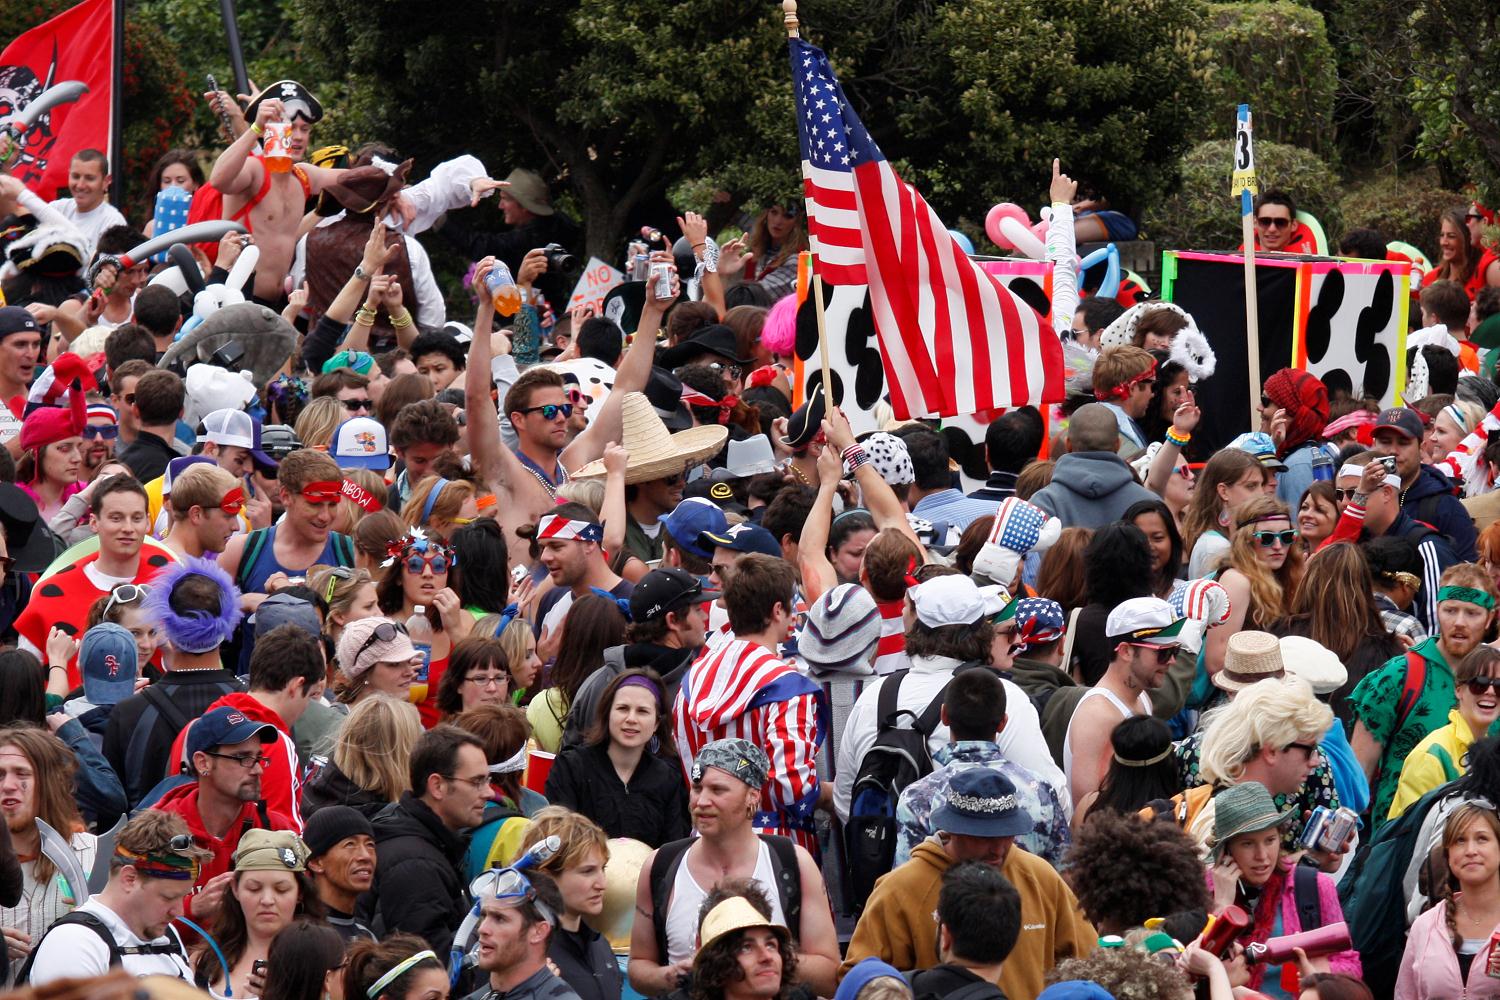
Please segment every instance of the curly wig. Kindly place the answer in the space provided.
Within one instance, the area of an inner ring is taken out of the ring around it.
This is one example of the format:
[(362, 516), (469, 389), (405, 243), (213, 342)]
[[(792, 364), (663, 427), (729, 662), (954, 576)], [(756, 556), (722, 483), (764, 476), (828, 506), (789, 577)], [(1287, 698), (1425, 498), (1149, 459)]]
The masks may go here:
[(1063, 960), (1047, 973), (1044, 981), (1048, 984), (1073, 981), (1086, 981), (1098, 984), (1117, 1000), (1187, 1000), (1193, 996), (1193, 987), (1188, 978), (1173, 965), (1165, 964), (1147, 952), (1134, 948), (1096, 949), (1086, 957)]
[(1193, 840), (1171, 821), (1148, 821), (1134, 814), (1101, 811), (1091, 812), (1068, 853), (1067, 866), (1080, 903), (1091, 922), (1116, 934), (1143, 924), (1148, 919), (1186, 910), (1207, 908), (1209, 902), (1199, 850)]

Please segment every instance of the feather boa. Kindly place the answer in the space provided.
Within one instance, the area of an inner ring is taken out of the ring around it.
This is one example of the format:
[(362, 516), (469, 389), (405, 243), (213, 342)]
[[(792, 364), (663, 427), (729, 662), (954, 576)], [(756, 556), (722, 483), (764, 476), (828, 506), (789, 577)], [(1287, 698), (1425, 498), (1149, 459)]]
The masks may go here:
[[(186, 557), (182, 562), (169, 565), (151, 584), (151, 590), (145, 602), (145, 610), (151, 618), (161, 622), (166, 636), (175, 648), (185, 653), (196, 654), (211, 652), (228, 640), (243, 617), (239, 607), (240, 593), (227, 573), (211, 559)], [(171, 606), (171, 596), (178, 584), (189, 575), (205, 576), (217, 585), (222, 595), (218, 615), (202, 610), (192, 610), (180, 613)]]

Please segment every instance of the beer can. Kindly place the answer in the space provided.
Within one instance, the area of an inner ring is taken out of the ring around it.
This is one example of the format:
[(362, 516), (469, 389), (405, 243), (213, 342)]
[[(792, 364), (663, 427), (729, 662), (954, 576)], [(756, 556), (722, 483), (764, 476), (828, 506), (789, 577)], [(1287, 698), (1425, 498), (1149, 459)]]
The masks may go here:
[(1323, 838), (1333, 819), (1334, 811), (1324, 806), (1317, 806), (1312, 810), (1311, 814), (1298, 839), (1298, 847), (1309, 850), (1326, 850), (1323, 846)]
[(653, 284), (655, 297), (659, 300), (665, 300), (670, 298), (672, 294), (672, 285), (671, 276), (675, 265), (665, 262), (655, 262), (650, 265), (649, 279)]
[(1341, 850), (1345, 842), (1358, 825), (1358, 815), (1346, 807), (1341, 807), (1332, 813), (1321, 839), (1321, 850), (1332, 853)]

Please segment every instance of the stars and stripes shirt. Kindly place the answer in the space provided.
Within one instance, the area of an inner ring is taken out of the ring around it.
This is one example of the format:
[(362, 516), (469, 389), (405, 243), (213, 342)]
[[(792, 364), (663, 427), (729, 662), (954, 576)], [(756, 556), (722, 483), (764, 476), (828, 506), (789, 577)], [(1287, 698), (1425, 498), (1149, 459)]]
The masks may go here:
[(703, 745), (724, 738), (743, 738), (765, 749), (770, 759), (770, 777), (761, 792), (761, 806), (754, 819), (756, 831), (790, 837), (816, 855), (817, 841), (812, 819), (819, 792), (816, 759), (821, 740), (818, 712), (818, 686), (766, 647), (738, 638), (702, 655), (685, 676), (673, 706), (674, 739), (686, 774)]

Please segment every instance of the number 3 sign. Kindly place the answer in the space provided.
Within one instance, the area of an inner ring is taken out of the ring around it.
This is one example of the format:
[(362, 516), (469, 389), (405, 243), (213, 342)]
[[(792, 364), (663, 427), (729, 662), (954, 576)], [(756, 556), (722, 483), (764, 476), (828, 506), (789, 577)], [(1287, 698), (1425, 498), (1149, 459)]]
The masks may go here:
[(1234, 161), (1231, 191), (1231, 196), (1238, 196), (1247, 190), (1252, 196), (1258, 193), (1253, 153), (1251, 112), (1248, 105), (1243, 104), (1238, 106), (1234, 151)]

